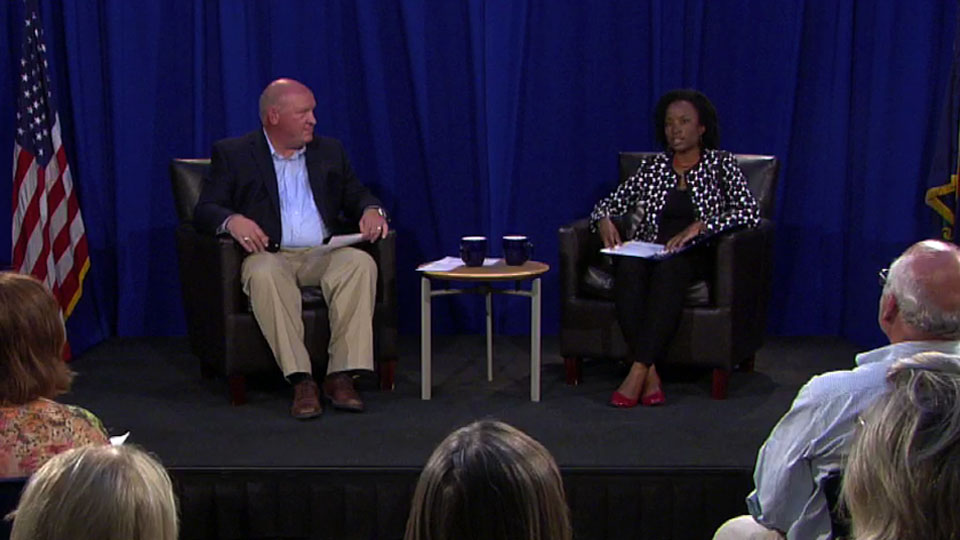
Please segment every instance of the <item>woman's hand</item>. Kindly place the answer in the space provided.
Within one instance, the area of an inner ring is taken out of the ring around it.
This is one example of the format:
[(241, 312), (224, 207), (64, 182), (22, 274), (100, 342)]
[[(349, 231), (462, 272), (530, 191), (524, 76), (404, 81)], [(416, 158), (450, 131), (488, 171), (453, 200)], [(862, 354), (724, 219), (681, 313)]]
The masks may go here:
[(666, 245), (666, 251), (672, 251), (678, 249), (705, 230), (706, 228), (703, 222), (699, 221), (695, 221), (688, 226), (682, 231), (669, 240)]
[(604, 217), (598, 221), (598, 231), (605, 248), (613, 248), (623, 243), (621, 239), (617, 228), (609, 217)]

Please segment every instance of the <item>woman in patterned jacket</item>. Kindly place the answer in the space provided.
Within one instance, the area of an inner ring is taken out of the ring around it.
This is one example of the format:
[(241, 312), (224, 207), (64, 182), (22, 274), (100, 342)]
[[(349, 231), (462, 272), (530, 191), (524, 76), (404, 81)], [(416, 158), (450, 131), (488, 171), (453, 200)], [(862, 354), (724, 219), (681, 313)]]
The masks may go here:
[(30, 475), (56, 454), (75, 447), (108, 444), (107, 435), (100, 421), (92, 414), (82, 408), (55, 402), (53, 398), (69, 389), (72, 376), (61, 357), (66, 338), (58, 303), (42, 283), (29, 276), (8, 272), (0, 272), (0, 478), (25, 477)]
[[(628, 239), (665, 244), (669, 251), (679, 250), (701, 235), (716, 233), (734, 226), (756, 227), (759, 222), (758, 206), (733, 155), (717, 149), (718, 131), (716, 111), (706, 96), (694, 90), (674, 90), (660, 98), (655, 111), (656, 138), (666, 150), (645, 160), (634, 175), (619, 185), (615, 191), (596, 204), (591, 215), (591, 225), (599, 234), (605, 247), (613, 247)], [(707, 272), (709, 263), (700, 247), (693, 247), (660, 260), (618, 257), (615, 285), (617, 317), (628, 345), (631, 370), (611, 398), (610, 404), (617, 407), (633, 407), (639, 402), (645, 405), (659, 405), (665, 401), (655, 364), (662, 359), (677, 328), (688, 286)], [(636, 211), (641, 218), (633, 237), (624, 239), (610, 218)]]

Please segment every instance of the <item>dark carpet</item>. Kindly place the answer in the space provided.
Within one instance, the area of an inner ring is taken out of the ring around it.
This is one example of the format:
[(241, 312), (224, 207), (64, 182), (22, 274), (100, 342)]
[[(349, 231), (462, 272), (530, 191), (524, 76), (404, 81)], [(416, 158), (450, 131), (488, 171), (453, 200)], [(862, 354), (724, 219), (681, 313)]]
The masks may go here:
[(84, 406), (99, 416), (113, 436), (130, 431), (130, 440), (157, 454), (167, 467), (280, 468), (347, 467), (422, 467), (435, 445), (453, 429), (479, 418), (494, 417), (515, 425), (538, 439), (553, 453), (561, 468), (752, 469), (758, 448), (804, 382), (813, 374), (850, 367), (856, 348), (834, 338), (775, 338), (759, 352), (754, 372), (736, 372), (731, 376), (728, 400), (710, 400), (710, 372), (663, 368), (667, 405), (659, 408), (612, 409), (605, 403), (624, 373), (623, 367), (612, 361), (585, 361), (583, 385), (566, 386), (555, 339), (544, 338), (541, 403), (529, 402), (528, 338), (495, 337), (494, 381), (488, 383), (483, 375), (484, 341), (482, 336), (435, 337), (434, 341), (433, 400), (421, 401), (418, 338), (403, 338), (395, 392), (379, 392), (372, 377), (360, 380), (368, 411), (359, 415), (328, 409), (320, 419), (303, 422), (289, 418), (290, 390), (276, 372), (248, 389), (249, 404), (230, 406), (224, 379), (203, 380), (185, 338), (110, 339), (70, 364), (78, 374), (72, 391), (62, 400)]

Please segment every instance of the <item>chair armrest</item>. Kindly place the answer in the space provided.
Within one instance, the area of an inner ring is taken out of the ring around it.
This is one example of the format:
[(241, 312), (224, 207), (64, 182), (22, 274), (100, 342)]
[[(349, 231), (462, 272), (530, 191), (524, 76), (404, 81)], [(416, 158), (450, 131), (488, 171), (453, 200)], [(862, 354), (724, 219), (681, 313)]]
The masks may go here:
[(732, 306), (745, 303), (756, 304), (761, 298), (765, 298), (772, 274), (772, 261), (773, 223), (767, 219), (762, 219), (758, 228), (741, 230), (723, 235), (717, 242), (716, 251), (715, 273), (712, 289), (714, 303), (719, 306)]
[(599, 241), (596, 234), (590, 231), (588, 219), (584, 218), (562, 227), (558, 230), (559, 246), (559, 266), (561, 295), (563, 299), (576, 298), (578, 290), (578, 281), (590, 260), (591, 252), (599, 250)]
[(217, 267), (220, 277), (221, 294), (224, 302), (224, 309), (229, 313), (249, 311), (249, 299), (243, 292), (241, 276), (241, 267), (246, 254), (245, 250), (232, 237), (226, 236), (214, 237), (216, 241)]
[(387, 237), (374, 243), (365, 243), (360, 246), (373, 257), (378, 267), (377, 301), (389, 306), (395, 306), (397, 302), (396, 281), (396, 231), (389, 230)]
[(243, 249), (230, 237), (216, 237), (199, 232), (188, 222), (177, 227), (177, 245), (180, 262), (181, 285), (184, 296), (184, 303), (189, 315), (194, 309), (205, 313), (194, 313), (199, 317), (209, 317), (211, 313), (221, 312), (225, 315), (246, 310), (246, 299), (242, 292), (240, 273), (243, 257)]

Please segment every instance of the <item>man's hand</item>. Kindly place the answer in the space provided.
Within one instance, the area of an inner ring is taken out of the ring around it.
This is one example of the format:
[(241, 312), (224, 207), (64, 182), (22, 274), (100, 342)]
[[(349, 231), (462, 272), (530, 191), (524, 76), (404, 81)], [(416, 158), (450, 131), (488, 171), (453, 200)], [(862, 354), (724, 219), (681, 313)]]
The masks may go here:
[(688, 226), (682, 231), (670, 239), (665, 246), (667, 251), (673, 251), (681, 247), (705, 230), (707, 228), (702, 221), (695, 221)]
[(266, 250), (269, 243), (269, 238), (262, 230), (257, 223), (241, 214), (235, 214), (228, 218), (226, 228), (233, 238), (249, 253), (258, 253)]
[(618, 246), (623, 243), (617, 228), (609, 217), (603, 217), (598, 222), (598, 232), (603, 242), (605, 248), (612, 248)]
[(359, 229), (362, 236), (366, 241), (374, 242), (382, 238), (386, 238), (389, 228), (387, 221), (378, 211), (376, 207), (370, 207), (365, 210), (359, 222)]

